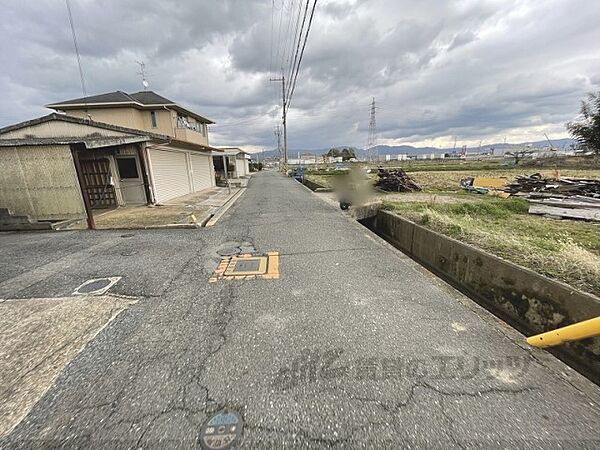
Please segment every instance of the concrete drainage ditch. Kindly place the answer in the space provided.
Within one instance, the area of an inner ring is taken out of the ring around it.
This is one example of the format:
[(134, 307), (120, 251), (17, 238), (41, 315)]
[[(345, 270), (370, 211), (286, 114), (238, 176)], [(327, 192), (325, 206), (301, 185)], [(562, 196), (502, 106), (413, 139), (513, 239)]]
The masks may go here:
[[(600, 298), (578, 290), (458, 241), (433, 231), (387, 211), (370, 209), (362, 212), (359, 207), (354, 215), (361, 223), (410, 257), (424, 266), (524, 334), (533, 335), (577, 322), (600, 316)], [(596, 383), (600, 385), (600, 336), (566, 344), (548, 350)]]

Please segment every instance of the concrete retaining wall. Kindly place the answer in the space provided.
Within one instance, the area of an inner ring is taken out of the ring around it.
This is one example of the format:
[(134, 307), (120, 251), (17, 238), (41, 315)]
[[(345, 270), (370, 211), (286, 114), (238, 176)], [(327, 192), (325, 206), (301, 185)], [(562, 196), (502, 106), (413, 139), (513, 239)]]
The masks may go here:
[(305, 178), (303, 184), (307, 186), (310, 189), (314, 191), (325, 192), (330, 192), (332, 189), (323, 186), (317, 183), (312, 181)]
[[(404, 252), (474, 299), (526, 335), (536, 334), (600, 315), (600, 299), (489, 254), (476, 248), (440, 234), (386, 211), (380, 211), (377, 216), (362, 222), (367, 226)], [(551, 352), (600, 385), (600, 337), (554, 347)]]

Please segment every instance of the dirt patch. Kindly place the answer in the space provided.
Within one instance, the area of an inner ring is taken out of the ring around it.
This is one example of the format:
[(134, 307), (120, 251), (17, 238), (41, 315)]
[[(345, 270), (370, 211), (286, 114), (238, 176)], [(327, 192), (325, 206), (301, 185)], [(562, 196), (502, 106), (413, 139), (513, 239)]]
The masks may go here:
[(8, 434), (26, 415), (52, 384), (67, 365), (104, 326), (113, 319), (130, 304), (133, 300), (109, 296), (81, 297), (26, 299), (3, 301), (0, 305), (0, 436)]
[(389, 194), (377, 193), (376, 198), (383, 201), (398, 202), (421, 203), (426, 203), (431, 205), (440, 204), (452, 204), (468, 202), (475, 202), (482, 201), (481, 196), (475, 195), (462, 195), (458, 196), (430, 193), (416, 192), (418, 193), (395, 193)]
[(114, 210), (97, 214), (94, 217), (97, 229), (132, 228), (142, 228), (152, 226), (156, 226), (174, 224), (190, 224), (194, 223), (194, 216), (197, 222), (209, 210), (209, 206), (202, 206), (171, 205), (167, 206), (157, 206), (153, 207), (143, 206), (118, 208)]

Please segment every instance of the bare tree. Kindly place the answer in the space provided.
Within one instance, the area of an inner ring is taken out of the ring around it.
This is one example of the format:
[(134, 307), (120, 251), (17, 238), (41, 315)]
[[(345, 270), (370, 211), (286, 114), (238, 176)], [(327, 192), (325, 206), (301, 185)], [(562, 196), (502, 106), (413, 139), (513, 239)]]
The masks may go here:
[(596, 93), (589, 93), (587, 100), (582, 100), (581, 105), (580, 114), (577, 120), (566, 124), (567, 130), (579, 144), (593, 150), (596, 155), (600, 155), (600, 91)]
[(524, 149), (512, 151), (510, 152), (506, 152), (506, 154), (514, 157), (515, 165), (518, 165), (519, 161), (524, 158), (528, 155), (532, 154), (535, 150), (528, 148), (524, 148)]

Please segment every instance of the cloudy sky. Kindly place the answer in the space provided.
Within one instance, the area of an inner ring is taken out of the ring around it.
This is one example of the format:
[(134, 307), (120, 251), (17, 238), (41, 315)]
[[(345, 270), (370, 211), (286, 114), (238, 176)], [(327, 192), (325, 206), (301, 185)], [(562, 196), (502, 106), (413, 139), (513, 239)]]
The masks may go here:
[[(462, 144), (542, 140), (544, 131), (552, 138), (567, 137), (563, 125), (577, 114), (580, 100), (586, 92), (600, 89), (600, 0), (319, 0), (289, 115), (289, 140), (291, 149), (319, 149), (334, 145), (366, 145), (371, 97), (377, 100), (378, 143), (452, 146), (455, 138)], [(152, 89), (217, 122), (211, 129), (212, 145), (240, 145), (252, 150), (275, 147), (273, 130), (279, 119), (280, 85), (268, 80), (288, 65), (289, 50), (300, 0), (71, 0), (88, 94), (120, 90), (132, 92), (142, 89), (136, 61), (145, 61)], [(42, 105), (81, 96), (81, 87), (64, 0), (1, 0), (0, 51), (2, 66), (0, 73), (0, 127), (49, 113)]]

